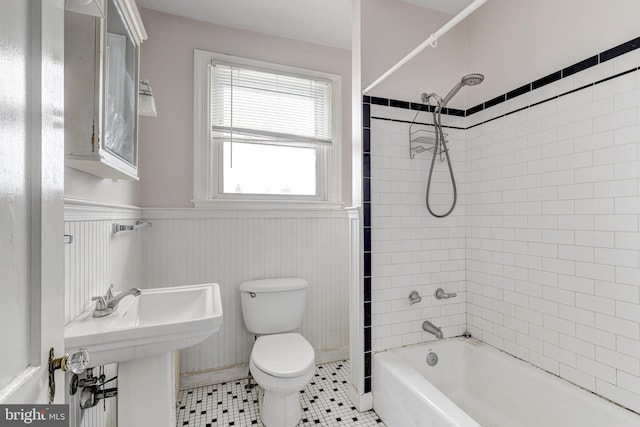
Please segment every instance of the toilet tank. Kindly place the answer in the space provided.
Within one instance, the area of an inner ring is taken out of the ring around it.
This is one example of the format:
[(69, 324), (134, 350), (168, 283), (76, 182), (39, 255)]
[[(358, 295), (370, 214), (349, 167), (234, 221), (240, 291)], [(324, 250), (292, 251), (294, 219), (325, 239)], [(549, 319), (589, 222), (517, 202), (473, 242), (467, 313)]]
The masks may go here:
[(280, 279), (268, 279), (248, 281), (241, 284), (239, 288), (241, 296), (241, 303), (243, 316), (247, 329), (254, 334), (269, 334), (286, 332), (294, 330), (300, 326), (304, 315), (308, 282), (300, 278), (282, 278)]

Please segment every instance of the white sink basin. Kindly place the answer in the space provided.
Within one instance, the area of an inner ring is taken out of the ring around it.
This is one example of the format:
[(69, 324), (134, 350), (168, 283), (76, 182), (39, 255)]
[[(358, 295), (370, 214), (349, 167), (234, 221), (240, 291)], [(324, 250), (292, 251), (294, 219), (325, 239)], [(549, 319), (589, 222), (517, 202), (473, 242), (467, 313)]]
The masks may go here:
[(223, 317), (219, 284), (207, 284), (164, 288), (144, 289), (139, 297), (129, 296), (125, 297), (114, 312), (106, 317), (92, 318), (93, 306), (65, 326), (65, 344), (66, 352), (71, 354), (82, 346), (89, 350), (89, 367), (153, 356), (189, 347), (204, 340), (217, 331), (222, 323)]

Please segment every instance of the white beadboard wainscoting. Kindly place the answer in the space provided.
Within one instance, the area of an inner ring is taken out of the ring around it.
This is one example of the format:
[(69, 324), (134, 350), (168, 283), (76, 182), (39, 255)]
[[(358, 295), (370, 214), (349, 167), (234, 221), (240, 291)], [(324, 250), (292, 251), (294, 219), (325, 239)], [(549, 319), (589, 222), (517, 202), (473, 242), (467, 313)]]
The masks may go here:
[(65, 218), (65, 234), (73, 236), (73, 243), (65, 245), (65, 322), (68, 323), (92, 305), (91, 297), (105, 294), (110, 284), (114, 284), (114, 291), (119, 291), (133, 287), (141, 287), (142, 234), (147, 230), (112, 233), (112, 223), (133, 225), (136, 219), (140, 219), (142, 214), (141, 210), (133, 208), (100, 207), (95, 204), (88, 204), (83, 208), (78, 200), (72, 206), (67, 199)]
[[(141, 209), (65, 199), (65, 234), (72, 236), (73, 242), (65, 245), (65, 323), (69, 322), (85, 310), (92, 306), (91, 297), (105, 294), (110, 284), (114, 284), (114, 289), (118, 291), (132, 287), (139, 287), (141, 283), (141, 270), (142, 241), (140, 232), (130, 232), (112, 233), (112, 223), (131, 225), (141, 217)], [(113, 427), (117, 425), (116, 398), (110, 398), (95, 407), (81, 412), (79, 406), (80, 391), (74, 396), (69, 396), (65, 389), (70, 405), (71, 425), (77, 427)], [(117, 374), (117, 364), (104, 366), (104, 374), (108, 380)], [(115, 387), (117, 382), (110, 382), (106, 387)], [(96, 368), (93, 375), (100, 376), (100, 370)], [(67, 374), (67, 385), (72, 375)]]
[[(286, 277), (302, 277), (310, 283), (306, 312), (301, 331), (314, 347), (318, 363), (348, 358), (349, 226), (346, 212), (341, 209), (278, 210), (146, 209), (104, 205), (74, 200), (66, 200), (65, 233), (73, 235), (73, 243), (66, 246), (66, 322), (71, 320), (91, 305), (90, 298), (95, 295), (103, 295), (111, 282), (117, 291), (136, 286), (146, 288), (216, 282), (220, 284), (224, 316), (223, 326), (211, 339), (181, 352), (182, 387), (188, 387), (246, 376), (253, 337), (245, 328), (237, 288), (243, 281), (263, 278)], [(112, 223), (133, 224), (138, 218), (151, 222), (153, 226), (134, 231), (111, 234)]]
[(214, 336), (202, 343), (182, 352), (181, 367), (183, 387), (245, 376), (254, 336), (246, 330), (242, 315), (238, 287), (243, 281), (264, 278), (287, 277), (302, 277), (310, 283), (305, 314), (301, 332), (315, 348), (317, 362), (348, 358), (348, 219), (344, 210), (312, 211), (224, 211), (192, 209), (167, 210), (163, 209), (145, 209), (145, 217), (154, 224), (144, 235), (144, 287), (156, 287), (213, 282), (220, 283), (224, 317), (222, 327)]

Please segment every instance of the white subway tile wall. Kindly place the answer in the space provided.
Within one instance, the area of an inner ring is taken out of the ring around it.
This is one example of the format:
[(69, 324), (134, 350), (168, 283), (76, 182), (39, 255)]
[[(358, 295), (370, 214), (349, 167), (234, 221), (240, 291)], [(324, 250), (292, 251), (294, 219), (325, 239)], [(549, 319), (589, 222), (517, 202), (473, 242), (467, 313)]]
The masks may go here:
[[(388, 107), (374, 106), (372, 113), (372, 200), (373, 350), (378, 350), (435, 339), (420, 328), (426, 319), (443, 328), (446, 336), (460, 335), (465, 329), (484, 341), (640, 413), (640, 74), (637, 70), (559, 97), (562, 93), (640, 66), (640, 53), (636, 50), (465, 118), (450, 118), (461, 130), (447, 129), (459, 195), (458, 206), (451, 217), (437, 220), (429, 215), (423, 203), (431, 154), (423, 154), (410, 161), (408, 151), (408, 123), (381, 119), (411, 120)], [(451, 193), (446, 174), (440, 168), (433, 200), (445, 207)], [(432, 297), (436, 286), (459, 293), (456, 299), (437, 301)], [(410, 306), (406, 297), (413, 288), (422, 294), (423, 302)], [(541, 103), (514, 113), (507, 113), (547, 99)]]
[[(443, 219), (437, 219), (428, 215), (425, 205), (425, 194), (428, 170), (432, 156), (430, 152), (416, 153), (414, 159), (409, 158), (409, 123), (384, 120), (390, 118), (411, 121), (415, 115), (415, 111), (402, 115), (397, 108), (372, 105), (371, 141), (372, 260), (372, 347), (374, 351), (431, 340), (436, 337), (422, 330), (422, 321), (427, 320), (442, 328), (445, 336), (461, 335), (466, 328), (464, 280), (465, 276), (465, 154), (463, 137), (464, 129), (445, 128), (458, 191), (457, 206), (451, 215)], [(430, 200), (432, 208), (437, 214), (448, 210), (452, 201), (451, 184), (446, 162), (436, 158)], [(435, 300), (434, 293), (440, 286), (447, 292), (457, 292), (457, 297), (446, 300)], [(410, 306), (408, 296), (412, 290), (417, 290), (422, 297), (422, 302)], [(432, 114), (422, 111), (416, 121), (432, 124)], [(460, 117), (442, 117), (452, 126), (460, 125)], [(421, 126), (422, 129), (432, 130), (433, 126)]]
[[(467, 157), (466, 260), (467, 321), (470, 333), (485, 341), (636, 411), (640, 411), (640, 250), (639, 237), (640, 209), (638, 185), (640, 180), (639, 73), (633, 72), (466, 130)], [(505, 164), (503, 158), (513, 152), (512, 162)], [(574, 79), (583, 79), (580, 72)]]

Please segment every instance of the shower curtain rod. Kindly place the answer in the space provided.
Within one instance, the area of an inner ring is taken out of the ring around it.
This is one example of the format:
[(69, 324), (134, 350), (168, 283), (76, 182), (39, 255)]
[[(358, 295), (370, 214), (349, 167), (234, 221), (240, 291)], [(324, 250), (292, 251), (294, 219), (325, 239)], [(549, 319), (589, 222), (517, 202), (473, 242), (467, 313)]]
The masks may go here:
[(363, 90), (363, 94), (367, 94), (375, 87), (395, 72), (406, 63), (412, 59), (428, 46), (436, 47), (438, 39), (445, 34), (452, 28), (485, 3), (488, 0), (476, 0), (468, 6), (437, 31), (429, 36), (430, 37), (403, 58), (383, 74), (376, 80), (366, 88)]

